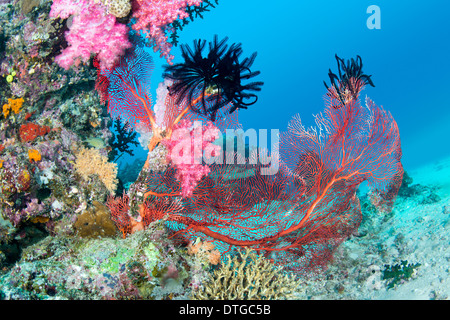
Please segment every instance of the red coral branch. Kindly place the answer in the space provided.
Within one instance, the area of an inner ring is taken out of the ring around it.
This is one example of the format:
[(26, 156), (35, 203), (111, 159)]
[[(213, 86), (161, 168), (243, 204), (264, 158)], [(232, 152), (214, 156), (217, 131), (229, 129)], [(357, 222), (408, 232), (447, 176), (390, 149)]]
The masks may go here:
[(115, 224), (121, 233), (122, 232), (124, 239), (126, 235), (131, 233), (132, 227), (132, 223), (131, 216), (128, 214), (130, 209), (129, 204), (129, 197), (124, 193), (122, 197), (118, 197), (108, 196), (106, 204), (110, 211), (111, 219)]

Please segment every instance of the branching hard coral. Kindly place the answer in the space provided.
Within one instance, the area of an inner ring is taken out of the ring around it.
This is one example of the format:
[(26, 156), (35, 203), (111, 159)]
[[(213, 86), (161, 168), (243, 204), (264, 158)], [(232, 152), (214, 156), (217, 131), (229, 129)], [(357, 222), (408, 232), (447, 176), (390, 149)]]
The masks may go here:
[(192, 298), (199, 300), (261, 300), (290, 299), (295, 297), (295, 292), (301, 288), (301, 281), (285, 274), (279, 267), (274, 266), (272, 262), (248, 248), (237, 252), (239, 253), (233, 257), (229, 256), (227, 261), (220, 266), (213, 274), (211, 278), (203, 285), (203, 288), (193, 291)]
[(97, 175), (99, 178), (110, 192), (113, 193), (116, 189), (118, 181), (117, 178), (117, 164), (109, 162), (105, 156), (101, 155), (97, 149), (91, 149), (81, 148), (76, 154), (76, 158), (75, 167), (76, 171), (84, 180), (88, 180), (90, 176)]

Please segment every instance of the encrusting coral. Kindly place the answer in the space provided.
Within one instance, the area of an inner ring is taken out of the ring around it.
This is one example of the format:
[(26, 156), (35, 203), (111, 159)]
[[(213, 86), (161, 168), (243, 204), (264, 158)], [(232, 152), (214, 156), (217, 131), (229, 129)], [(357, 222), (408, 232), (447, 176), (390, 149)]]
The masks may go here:
[(117, 233), (117, 229), (114, 223), (110, 218), (110, 214), (108, 208), (104, 205), (97, 201), (93, 201), (93, 207), (83, 212), (77, 219), (74, 226), (77, 231), (77, 235), (81, 237), (87, 238), (106, 237), (114, 237)]
[(117, 18), (122, 18), (127, 16), (130, 12), (131, 8), (131, 4), (129, 0), (102, 0), (102, 3), (107, 7), (107, 11), (108, 13), (113, 15)]
[(288, 299), (293, 297), (293, 293), (300, 286), (301, 282), (287, 275), (284, 275), (280, 268), (275, 267), (271, 261), (265, 258), (249, 248), (244, 251), (241, 251), (231, 259), (230, 257), (219, 269), (216, 269), (211, 279), (204, 284), (204, 288), (199, 290), (193, 291), (192, 298), (197, 299), (236, 300)]

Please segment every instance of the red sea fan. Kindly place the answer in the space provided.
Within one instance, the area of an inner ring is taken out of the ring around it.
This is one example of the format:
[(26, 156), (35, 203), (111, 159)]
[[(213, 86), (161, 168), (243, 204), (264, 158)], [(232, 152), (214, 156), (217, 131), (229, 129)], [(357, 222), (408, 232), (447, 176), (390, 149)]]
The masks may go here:
[[(237, 173), (233, 179), (224, 177), (230, 171), (224, 171), (222, 166), (213, 167), (209, 177), (215, 181), (209, 185), (209, 195), (203, 198), (215, 199), (222, 209), (217, 212), (211, 204), (208, 209), (196, 197), (195, 192), (184, 212), (173, 217), (170, 226), (177, 234), (191, 240), (199, 236), (214, 242), (216, 247), (223, 251), (232, 250), (237, 246), (249, 246), (271, 257), (276, 262), (293, 270), (302, 271), (325, 266), (337, 246), (356, 230), (361, 220), (361, 212), (355, 189), (364, 181), (368, 181), (371, 188), (392, 198), (400, 185), (403, 171), (400, 161), (401, 154), (398, 128), (391, 115), (368, 100), (364, 107), (357, 103), (350, 103), (337, 110), (328, 105), (324, 114), (316, 116), (317, 128), (306, 130), (298, 118), (294, 118), (287, 133), (282, 136), (281, 169), (275, 176), (261, 176), (258, 166), (246, 168), (252, 173), (241, 178)], [(219, 192), (225, 185), (227, 193)], [(242, 203), (237, 207), (232, 206), (236, 203)]]
[(123, 121), (129, 123), (133, 126), (140, 123), (151, 129), (154, 117), (151, 107), (151, 99), (149, 95), (149, 89), (151, 73), (154, 67), (151, 56), (140, 47), (136, 47), (133, 51), (123, 57), (120, 61), (113, 69), (102, 72), (102, 75), (108, 78), (109, 82), (108, 93), (108, 111), (113, 118), (120, 116)]
[[(337, 110), (328, 105), (324, 113), (316, 116), (317, 128), (307, 130), (303, 127), (299, 118), (294, 118), (289, 127), (289, 131), (281, 137), (282, 146), (280, 170), (274, 175), (264, 175), (260, 164), (223, 165), (217, 164), (210, 166), (210, 173), (201, 180), (189, 198), (179, 199), (182, 189), (174, 168), (170, 168), (163, 173), (151, 173), (147, 182), (149, 187), (148, 197), (141, 213), (143, 227), (150, 221), (165, 216), (168, 228), (172, 231), (172, 236), (186, 243), (200, 237), (214, 244), (222, 253), (232, 251), (239, 247), (250, 247), (268, 256), (276, 263), (296, 272), (307, 272), (321, 270), (331, 258), (334, 250), (358, 228), (361, 220), (361, 212), (356, 190), (364, 180), (390, 204), (393, 200), (400, 185), (403, 172), (400, 160), (401, 154), (399, 132), (396, 124), (391, 115), (367, 99), (365, 107), (356, 102), (348, 104)], [(130, 233), (137, 225), (131, 221)], [(150, 209), (164, 203), (160, 210)], [(150, 208), (146, 215), (146, 208)]]
[[(334, 250), (358, 228), (361, 220), (361, 211), (356, 189), (365, 180), (379, 197), (377, 204), (389, 211), (402, 180), (401, 150), (399, 131), (396, 123), (390, 114), (367, 98), (364, 106), (358, 99), (347, 99), (339, 109), (332, 103), (327, 105), (324, 112), (316, 116), (316, 128), (306, 129), (297, 116), (289, 123), (288, 132), (281, 136), (280, 170), (269, 176), (261, 164), (211, 164), (208, 175), (203, 175), (189, 197), (182, 198), (183, 188), (174, 165), (162, 173), (146, 172), (148, 189), (145, 193), (146, 200), (139, 208), (140, 221), (129, 217), (126, 205), (110, 205), (124, 235), (145, 227), (149, 222), (164, 216), (173, 236), (185, 243), (201, 237), (223, 252), (232, 251), (239, 247), (250, 247), (268, 256), (277, 263), (292, 270), (303, 271), (322, 267), (328, 262)], [(182, 118), (189, 119), (190, 108), (193, 102), (181, 106), (166, 103), (168, 118), (161, 117), (169, 128), (164, 131), (157, 130), (146, 89), (144, 80), (151, 68), (144, 53), (138, 52), (125, 58), (110, 72), (109, 111), (112, 115), (116, 113), (133, 124), (143, 123), (160, 135), (153, 145), (169, 138)], [(357, 69), (350, 67), (351, 75)]]
[(129, 204), (130, 200), (129, 196), (124, 193), (122, 197), (116, 197), (109, 195), (106, 204), (110, 211), (111, 215), (111, 219), (115, 224), (124, 237), (128, 234), (130, 234), (132, 229), (132, 217), (128, 214), (130, 208)]

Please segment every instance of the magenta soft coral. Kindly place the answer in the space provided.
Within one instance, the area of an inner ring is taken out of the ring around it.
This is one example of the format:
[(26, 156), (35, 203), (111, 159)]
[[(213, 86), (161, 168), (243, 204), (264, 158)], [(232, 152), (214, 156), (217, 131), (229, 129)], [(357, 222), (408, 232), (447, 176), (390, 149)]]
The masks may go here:
[(172, 63), (173, 57), (170, 53), (171, 48), (171, 44), (167, 42), (168, 37), (166, 36), (164, 28), (176, 20), (186, 18), (190, 15), (185, 10), (187, 6), (197, 6), (201, 4), (203, 0), (136, 0), (136, 8), (133, 12), (133, 17), (137, 19), (137, 21), (132, 28), (141, 31), (143, 36), (145, 36), (151, 40), (154, 47), (155, 52), (159, 50), (161, 53), (161, 57), (165, 57), (168, 63)]
[[(181, 189), (183, 197), (191, 197), (200, 180), (210, 172), (208, 165), (203, 164), (203, 153), (208, 156), (209, 155), (213, 157), (217, 156), (221, 149), (220, 146), (212, 144), (219, 136), (219, 129), (209, 122), (204, 125), (196, 127), (190, 120), (182, 119), (175, 127), (170, 139), (162, 140), (168, 151), (168, 160), (176, 167), (177, 171), (176, 177), (180, 182)], [(196, 122), (197, 124), (202, 122)]]
[(68, 32), (66, 32), (66, 40), (69, 46), (63, 50), (61, 54), (54, 59), (63, 68), (67, 70), (73, 65), (77, 65), (82, 62), (87, 63), (91, 56), (97, 55), (101, 69), (112, 68), (125, 51), (133, 45), (128, 40), (128, 28), (124, 25), (116, 22), (116, 18), (112, 15), (106, 13), (106, 9), (99, 3), (82, 0), (54, 0), (50, 14), (51, 17), (55, 18), (59, 16), (63, 19), (73, 15), (72, 23)]

